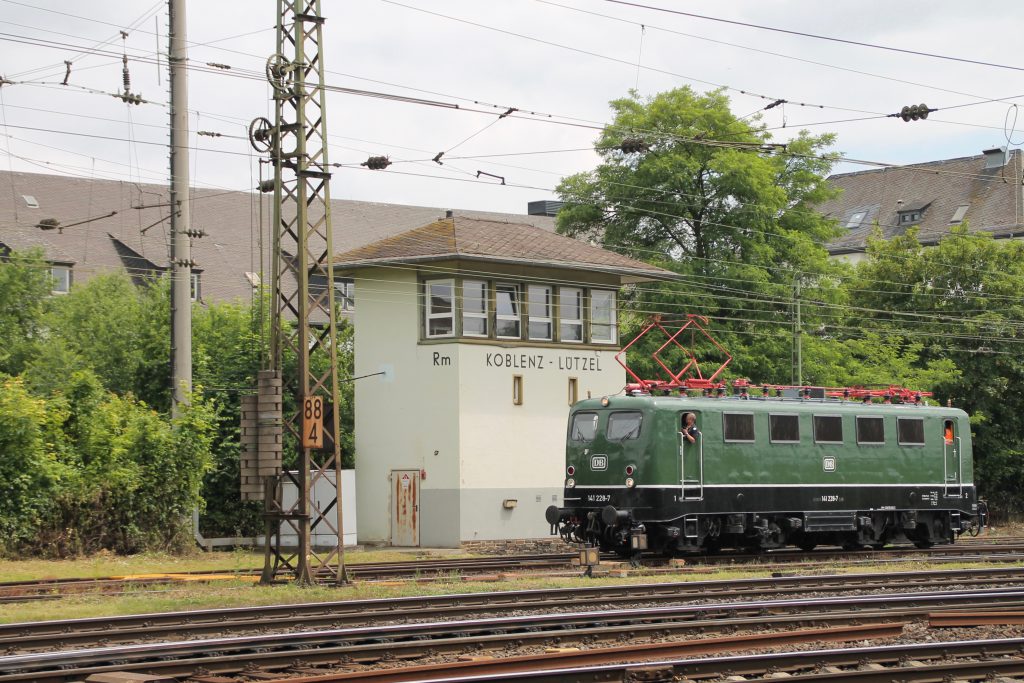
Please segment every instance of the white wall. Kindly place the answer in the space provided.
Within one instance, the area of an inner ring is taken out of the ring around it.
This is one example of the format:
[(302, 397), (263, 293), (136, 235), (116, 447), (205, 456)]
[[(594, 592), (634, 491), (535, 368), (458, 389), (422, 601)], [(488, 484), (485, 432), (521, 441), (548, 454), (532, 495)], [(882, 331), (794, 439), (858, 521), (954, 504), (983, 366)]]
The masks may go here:
[[(565, 440), (568, 412), (568, 378), (578, 378), (578, 398), (586, 398), (588, 390), (595, 396), (618, 393), (625, 383), (625, 372), (614, 359), (617, 347), (599, 351), (564, 345), (556, 348), (521, 346), (508, 348), (492, 345), (461, 344), (459, 351), (461, 406), (459, 430), (461, 453), (461, 541), (548, 536), (549, 527), (544, 518), (545, 507), (559, 500), (563, 491)], [(512, 399), (513, 375), (523, 376), (523, 404), (514, 406)], [(504, 499), (516, 499), (516, 507), (509, 511), (502, 507)]]
[[(423, 469), (427, 475), (420, 483), (422, 497), (432, 489), (458, 489), (458, 409), (460, 401), (457, 378), (450, 372), (452, 368), (433, 364), (433, 353), (455, 356), (456, 345), (419, 346), (419, 318), (417, 282), (414, 272), (391, 269), (371, 269), (360, 272), (356, 278), (355, 335), (355, 375), (359, 376), (385, 371), (385, 376), (356, 380), (356, 479), (359, 492), (359, 541), (366, 543), (388, 542), (390, 538), (390, 471), (397, 469)], [(421, 503), (421, 527), (432, 522)]]

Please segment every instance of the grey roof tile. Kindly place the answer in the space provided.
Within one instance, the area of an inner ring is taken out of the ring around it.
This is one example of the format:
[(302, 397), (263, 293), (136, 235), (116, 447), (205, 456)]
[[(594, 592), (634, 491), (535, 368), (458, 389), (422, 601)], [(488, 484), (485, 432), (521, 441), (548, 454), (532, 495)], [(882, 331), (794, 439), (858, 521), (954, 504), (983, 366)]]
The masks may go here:
[[(898, 211), (924, 209), (918, 226), (920, 241), (932, 244), (949, 232), (954, 214), (961, 205), (969, 206), (964, 217), (971, 229), (1006, 236), (1024, 231), (1024, 191), (1020, 179), (1024, 163), (1022, 150), (1014, 150), (1005, 166), (985, 170), (985, 155), (979, 155), (904, 166), (833, 175), (828, 181), (843, 191), (840, 196), (817, 207), (822, 213), (838, 220), (845, 233), (828, 245), (832, 253), (862, 252), (874, 227), (878, 224), (885, 238), (903, 234), (909, 226), (899, 223)], [(845, 228), (852, 216), (861, 211), (869, 213), (854, 228)]]

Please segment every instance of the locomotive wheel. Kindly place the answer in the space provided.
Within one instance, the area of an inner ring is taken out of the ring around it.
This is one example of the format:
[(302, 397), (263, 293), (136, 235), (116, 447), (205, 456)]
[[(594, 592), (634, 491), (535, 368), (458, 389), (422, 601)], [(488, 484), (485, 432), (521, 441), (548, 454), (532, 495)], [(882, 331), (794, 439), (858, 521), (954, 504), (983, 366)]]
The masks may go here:
[(934, 543), (930, 541), (914, 541), (915, 547), (919, 549), (927, 549), (933, 547)]

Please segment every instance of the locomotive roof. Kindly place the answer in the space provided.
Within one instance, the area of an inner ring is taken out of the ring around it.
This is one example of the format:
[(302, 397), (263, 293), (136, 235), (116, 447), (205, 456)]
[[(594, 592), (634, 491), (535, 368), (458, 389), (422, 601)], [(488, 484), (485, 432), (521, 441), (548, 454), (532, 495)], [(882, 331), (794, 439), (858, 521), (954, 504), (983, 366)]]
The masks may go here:
[(607, 397), (610, 403), (606, 406), (602, 405), (603, 398), (584, 399), (573, 406), (572, 411), (603, 409), (646, 409), (674, 411), (689, 409), (705, 412), (770, 412), (779, 413), (792, 412), (824, 414), (830, 412), (909, 416), (950, 416), (967, 417), (966, 413), (959, 408), (936, 405), (892, 404), (875, 403), (865, 404), (859, 401), (835, 399), (764, 398), (751, 396), (747, 400), (734, 395), (720, 398), (705, 397), (655, 396), (648, 395), (634, 396), (613, 395)]

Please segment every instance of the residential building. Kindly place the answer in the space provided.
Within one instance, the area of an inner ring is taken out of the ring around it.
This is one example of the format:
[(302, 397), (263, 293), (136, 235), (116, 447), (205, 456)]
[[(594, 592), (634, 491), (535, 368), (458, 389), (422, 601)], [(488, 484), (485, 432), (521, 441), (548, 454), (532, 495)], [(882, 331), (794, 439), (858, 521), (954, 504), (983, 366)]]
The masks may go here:
[(828, 245), (829, 252), (834, 257), (856, 262), (864, 258), (869, 237), (877, 226), (885, 238), (904, 234), (911, 227), (918, 228), (918, 239), (925, 245), (936, 244), (953, 227), (966, 221), (972, 231), (992, 234), (997, 239), (1024, 237), (1024, 187), (1021, 182), (1024, 171), (1024, 152), (1002, 148), (987, 149), (981, 155), (833, 175), (828, 180), (842, 191), (840, 196), (817, 207), (823, 214), (837, 220), (844, 233)]

